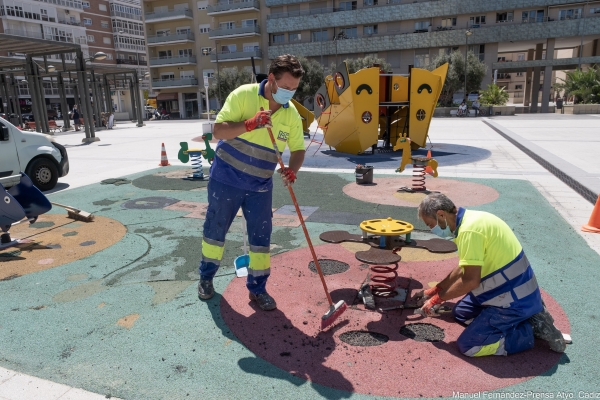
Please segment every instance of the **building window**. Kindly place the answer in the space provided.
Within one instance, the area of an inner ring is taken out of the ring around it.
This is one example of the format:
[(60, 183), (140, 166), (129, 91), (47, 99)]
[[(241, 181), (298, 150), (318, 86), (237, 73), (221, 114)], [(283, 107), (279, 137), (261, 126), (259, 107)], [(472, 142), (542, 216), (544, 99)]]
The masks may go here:
[(192, 54), (192, 49), (180, 49), (178, 52), (179, 57), (190, 57), (194, 54)]
[(283, 34), (273, 34), (272, 37), (272, 41), (274, 44), (277, 43), (284, 43), (285, 41), (285, 35)]
[(515, 85), (515, 90), (521, 90), (523, 89), (523, 85)]
[(101, 27), (104, 28), (109, 28), (109, 22), (107, 21), (101, 21)]
[(246, 20), (242, 20), (242, 27), (256, 27), (258, 24), (257, 19), (248, 19)]
[(172, 57), (172, 51), (170, 50), (167, 50), (163, 51), (158, 51), (158, 55), (159, 59), (169, 58)]
[(95, 37), (92, 35), (87, 35), (87, 42), (95, 42)]
[(470, 17), (469, 21), (471, 27), (478, 27), (481, 25), (486, 23), (486, 16), (484, 15), (480, 15), (482, 16), (474, 16)]
[(367, 36), (370, 35), (377, 34), (378, 32), (378, 25), (370, 25), (368, 26), (364, 26), (363, 29), (363, 35)]
[(479, 60), (483, 62), (485, 57), (485, 53), (484, 55), (485, 49), (485, 45), (481, 44), (483, 45), (470, 45), (469, 47), (469, 51), (473, 52), (479, 59)]
[(83, 1), (82, 3), (82, 7), (85, 8), (90, 8), (90, 2), (88, 1)]
[(364, 0), (363, 4), (364, 4), (365, 7), (378, 5), (378, 0)]
[(415, 23), (415, 33), (423, 32), (427, 32), (430, 24), (429, 21), (418, 21), (416, 22)]
[(340, 28), (338, 35), (337, 35), (339, 39), (348, 39), (357, 38), (357, 27), (350, 27), (346, 28)]
[(528, 11), (523, 11), (522, 14), (522, 22), (543, 22), (544, 20), (544, 10), (530, 10)]
[(357, 1), (343, 1), (345, 2), (340, 2), (340, 6), (338, 10), (341, 11), (356, 10), (357, 8)]
[(513, 20), (513, 12), (505, 12), (503, 13), (497, 13), (496, 23), (497, 22), (512, 22)]
[(99, 4), (99, 10), (102, 11), (107, 11), (107, 6), (104, 4)]
[(517, 72), (516, 75), (518, 77), (522, 77), (523, 76), (523, 72)]
[(208, 1), (204, 0), (206, 1), (198, 1), (197, 4), (198, 10), (206, 10), (208, 5)]
[(517, 61), (524, 61), (525, 59), (525, 54), (521, 53), (520, 53), (518, 54), (517, 55)]
[(176, 34), (178, 35), (191, 33), (191, 31), (190, 27), (182, 27), (180, 28), (176, 28)]
[(222, 45), (221, 48), (221, 53), (235, 53), (237, 50), (237, 45), (235, 44), (231, 44), (227, 45)]
[(328, 40), (327, 36), (328, 38), (327, 30), (319, 30), (317, 31), (311, 31), (311, 41), (314, 42), (326, 41)]
[(210, 47), (204, 47), (202, 48), (201, 49), (201, 54), (205, 56), (209, 56), (211, 51), (212, 51), (212, 48)]
[(600, 8), (591, 8), (590, 11), (591, 14), (598, 13), (600, 13)]
[(83, 21), (84, 25), (92, 25), (92, 19), (88, 18), (83, 18)]
[(209, 78), (213, 78), (214, 76), (214, 70), (210, 69), (212, 70), (205, 70), (203, 71), (203, 75), (208, 77)]
[(581, 13), (582, 9), (581, 8), (577, 8), (575, 9), (561, 10), (559, 13), (559, 20), (562, 20), (577, 19), (581, 18)]
[(299, 32), (292, 32), (294, 33), (289, 33), (289, 42), (297, 42), (301, 41), (301, 33)]
[(107, 53), (106, 61), (107, 60), (113, 60), (113, 55), (111, 53)]
[(200, 25), (199, 26), (199, 32), (200, 34), (209, 33), (210, 31), (210, 24), (202, 24)]
[(251, 52), (258, 51), (259, 49), (258, 41), (253, 43), (244, 43), (243, 46), (243, 52)]
[(417, 49), (416, 51), (415, 49), (414, 67), (420, 68), (425, 67), (430, 63), (429, 49)]
[(106, 44), (111, 44), (111, 39), (108, 37), (104, 37), (103, 39), (103, 43)]
[(456, 26), (457, 18), (455, 17), (449, 17), (451, 18), (446, 18), (442, 19), (442, 23), (441, 24), (442, 28), (450, 28)]
[(234, 29), (235, 27), (235, 25), (233, 21), (227, 21), (229, 22), (225, 22), (219, 23), (219, 28), (222, 29)]

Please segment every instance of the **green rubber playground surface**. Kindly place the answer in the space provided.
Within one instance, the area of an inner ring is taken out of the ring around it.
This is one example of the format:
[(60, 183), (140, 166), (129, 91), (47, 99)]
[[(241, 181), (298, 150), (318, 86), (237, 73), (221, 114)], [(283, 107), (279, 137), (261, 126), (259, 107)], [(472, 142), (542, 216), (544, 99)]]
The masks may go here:
[[(374, 398), (357, 390), (343, 391), (306, 381), (274, 366), (253, 353), (226, 326), (219, 307), (220, 295), (235, 277), (234, 258), (242, 254), (242, 229), (237, 218), (228, 234), (222, 266), (214, 282), (217, 295), (208, 302), (199, 302), (196, 292), (204, 215), (207, 199), (206, 182), (181, 181), (181, 168), (167, 167), (125, 177), (130, 184), (96, 184), (50, 195), (50, 200), (93, 212), (99, 219), (91, 223), (40, 219), (34, 226), (24, 228), (35, 241), (37, 231), (49, 236), (36, 248), (0, 251), (0, 269), (20, 267), (0, 280), (0, 366), (104, 395), (130, 399), (257, 399)], [(524, 247), (541, 287), (561, 305), (569, 320), (573, 342), (557, 364), (539, 376), (505, 388), (500, 391), (569, 392), (592, 392), (598, 389), (599, 353), (596, 346), (600, 323), (596, 288), (600, 279), (600, 259), (528, 181), (516, 180), (463, 180), (493, 187), (500, 195), (497, 200), (471, 208), (496, 213), (511, 226)], [(317, 237), (324, 231), (339, 230), (361, 233), (355, 220), (388, 216), (413, 223), (417, 232), (427, 228), (416, 220), (416, 208), (369, 203), (345, 195), (341, 188), (354, 181), (354, 175), (301, 172), (294, 188), (299, 204), (313, 211), (306, 223), (314, 244), (323, 244)], [(272, 238), (272, 256), (307, 246), (301, 228), (283, 214), (276, 217)], [(287, 190), (275, 179), (274, 210), (292, 204)], [(432, 359), (425, 374), (443, 374)], [(36, 256), (36, 253), (57, 251), (58, 257)], [(510, 357), (497, 357), (493, 362), (509, 364)], [(67, 213), (56, 207), (48, 218)], [(73, 256), (72, 260), (64, 264), (60, 259)], [(377, 374), (366, 368), (364, 374)]]

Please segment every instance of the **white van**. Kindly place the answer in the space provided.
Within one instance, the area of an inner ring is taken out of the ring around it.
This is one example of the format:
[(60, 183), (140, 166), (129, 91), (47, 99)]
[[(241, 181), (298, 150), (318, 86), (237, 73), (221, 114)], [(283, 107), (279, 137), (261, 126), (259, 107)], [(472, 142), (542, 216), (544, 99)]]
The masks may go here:
[(37, 188), (43, 191), (52, 189), (56, 185), (58, 178), (67, 175), (69, 168), (68, 156), (65, 147), (55, 142), (53, 136), (34, 132), (21, 131), (5, 119), (0, 118), (0, 183), (7, 188), (19, 183), (21, 170), (27, 174)]

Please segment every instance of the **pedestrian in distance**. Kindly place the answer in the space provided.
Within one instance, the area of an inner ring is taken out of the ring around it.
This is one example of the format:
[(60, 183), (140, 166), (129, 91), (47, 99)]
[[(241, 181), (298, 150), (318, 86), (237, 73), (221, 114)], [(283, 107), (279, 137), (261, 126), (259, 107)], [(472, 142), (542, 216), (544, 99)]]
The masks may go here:
[(453, 239), (457, 246), (459, 259), (458, 266), (443, 280), (434, 287), (417, 293), (414, 297), (422, 307), (417, 312), (426, 317), (436, 315), (436, 308), (447, 300), (464, 296), (454, 307), (452, 311), (455, 319), (467, 326), (457, 341), (460, 352), (469, 357), (477, 357), (491, 355), (508, 355), (531, 349), (534, 345), (534, 337), (546, 340), (551, 350), (561, 353), (565, 351), (566, 344), (562, 334), (554, 325), (554, 320), (543, 303), (535, 275), (521, 245), (510, 227), (501, 219), (490, 213), (457, 208), (449, 198), (440, 193), (432, 193), (423, 199), (418, 208), (418, 216), (438, 237)]
[(113, 129), (114, 123), (114, 113), (112, 112), (109, 113), (108, 122), (108, 129)]
[(480, 107), (481, 107), (480, 103), (478, 99), (475, 99), (472, 104), (472, 108), (475, 112), (475, 116), (478, 116), (480, 112)]
[(263, 311), (276, 309), (276, 301), (267, 293), (266, 286), (270, 273), (270, 243), (272, 228), (272, 177), (278, 162), (267, 128), (272, 128), (280, 153), (288, 146), (291, 153), (288, 166), (279, 171), (285, 185), (293, 184), (304, 160), (304, 140), (301, 117), (291, 101), (303, 75), (304, 71), (296, 57), (291, 55), (280, 55), (270, 63), (268, 78), (259, 83), (243, 85), (233, 91), (227, 98), (215, 121), (213, 136), (220, 140), (215, 149), (216, 156), (210, 170), (210, 178), (208, 186), (208, 207), (203, 230), (202, 257), (199, 268), (200, 278), (197, 294), (202, 301), (214, 296), (213, 280), (223, 257), (225, 237), (240, 207), (247, 222), (248, 241), (250, 245), (249, 256), (250, 260), (246, 284), (250, 300), (255, 301)]
[(76, 104), (73, 107), (72, 114), (75, 130), (75, 131), (79, 131), (80, 129), (80, 115)]

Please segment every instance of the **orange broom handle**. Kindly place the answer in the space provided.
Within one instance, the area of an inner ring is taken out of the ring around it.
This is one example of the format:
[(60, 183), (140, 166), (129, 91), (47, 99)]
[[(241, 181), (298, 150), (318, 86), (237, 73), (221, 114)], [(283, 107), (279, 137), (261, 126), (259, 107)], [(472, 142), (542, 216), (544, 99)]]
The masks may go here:
[[(327, 296), (328, 301), (331, 307), (333, 306), (333, 302), (327, 287), (322, 270), (318, 261), (318, 259), (313, 247), (310, 237), (304, 222), (303, 217), (301, 212), (293, 190), (291, 184), (287, 185), (289, 191), (304, 232), (307, 241), (314, 260), (315, 265), (319, 273), (320, 278)], [(268, 132), (275, 151), (278, 159), (279, 164), (282, 170), (286, 167), (285, 166), (282, 160), (281, 155), (279, 151), (273, 134), (271, 128), (267, 128)]]

